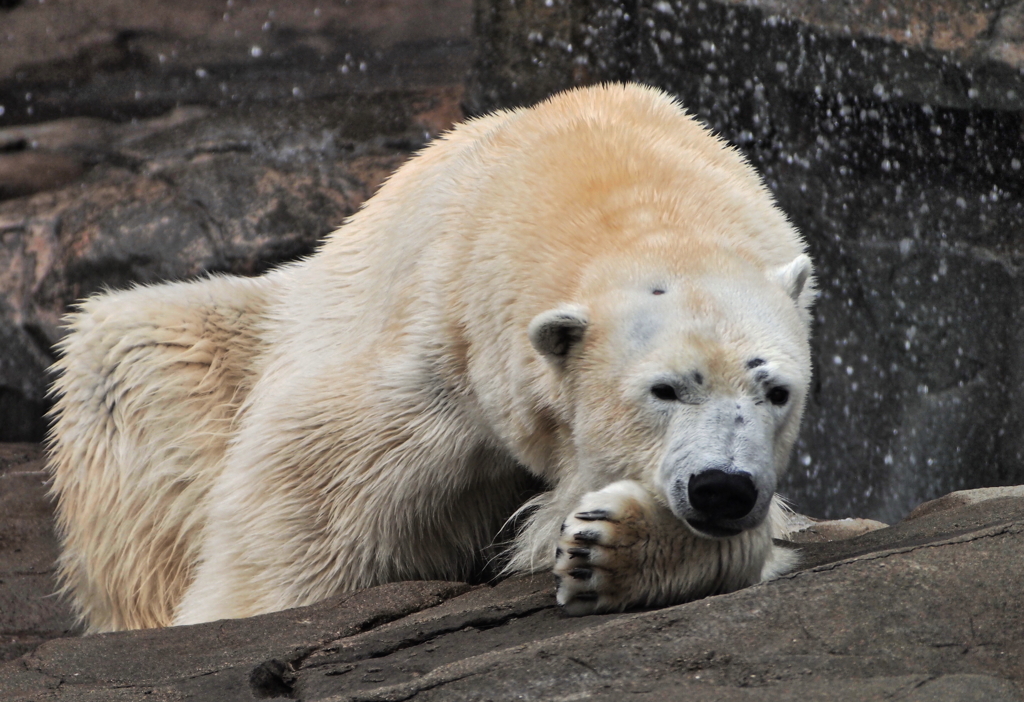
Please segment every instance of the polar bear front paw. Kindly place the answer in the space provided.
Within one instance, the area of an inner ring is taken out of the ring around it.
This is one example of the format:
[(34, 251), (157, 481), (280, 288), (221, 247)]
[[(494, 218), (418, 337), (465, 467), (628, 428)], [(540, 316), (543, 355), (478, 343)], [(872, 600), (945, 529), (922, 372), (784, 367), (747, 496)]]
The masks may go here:
[(576, 616), (598, 612), (619, 611), (631, 604), (634, 580), (639, 572), (639, 559), (650, 528), (647, 516), (650, 495), (635, 481), (618, 481), (601, 490), (585, 494), (578, 506), (563, 524), (556, 551), (555, 575), (557, 582), (557, 601), (567, 614)]

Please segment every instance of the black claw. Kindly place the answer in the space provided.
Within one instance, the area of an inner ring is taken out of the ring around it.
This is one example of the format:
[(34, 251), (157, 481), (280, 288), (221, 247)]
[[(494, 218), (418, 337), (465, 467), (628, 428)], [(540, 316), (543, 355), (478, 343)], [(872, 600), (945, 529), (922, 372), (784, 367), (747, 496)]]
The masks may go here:
[(560, 533), (564, 533), (567, 527), (567, 523), (563, 523), (560, 528)]
[(594, 591), (587, 591), (574, 594), (574, 599), (579, 601), (590, 602), (596, 601), (598, 598), (598, 594)]
[(568, 554), (572, 557), (577, 557), (588, 558), (590, 555), (590, 549), (577, 547), (573, 547), (568, 549)]
[(574, 515), (577, 519), (585, 521), (597, 521), (601, 520), (610, 521), (611, 514), (608, 510), (599, 509), (585, 512), (581, 512)]
[(579, 580), (584, 580), (589, 579), (592, 575), (592, 570), (585, 568), (575, 568), (568, 571), (568, 575), (574, 579)]
[(599, 542), (601, 538), (601, 533), (595, 530), (585, 530), (576, 533), (574, 536), (575, 541), (586, 544), (595, 543)]
[(564, 552), (561, 548), (556, 548), (556, 558), (561, 558)]

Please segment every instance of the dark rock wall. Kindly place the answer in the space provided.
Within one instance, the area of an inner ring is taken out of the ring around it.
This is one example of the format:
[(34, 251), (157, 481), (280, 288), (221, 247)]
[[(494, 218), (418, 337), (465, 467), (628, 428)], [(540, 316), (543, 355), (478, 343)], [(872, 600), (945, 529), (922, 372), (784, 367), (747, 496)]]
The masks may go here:
[[(107, 143), (88, 142), (97, 160), (82, 177), (64, 187), (0, 202), (0, 391), (0, 440), (40, 441), (45, 429), (45, 369), (53, 360), (51, 345), (60, 338), (59, 320), (75, 301), (104, 289), (193, 277), (214, 272), (254, 275), (273, 265), (311, 253), (320, 238), (341, 224), (412, 151), (460, 116), (458, 88), (441, 88), (345, 96), (287, 104), (265, 104), (255, 111), (243, 106), (179, 109), (166, 116), (124, 125), (96, 120), (110, 137)], [(75, 130), (77, 120), (47, 122), (47, 129), (63, 132)], [(3, 132), (36, 133), (35, 128), (12, 128)]]
[(556, 89), (603, 80), (638, 80), (669, 90), (712, 129), (740, 148), (763, 174), (783, 209), (806, 235), (818, 268), (819, 297), (814, 330), (815, 386), (784, 492), (802, 512), (831, 517), (857, 515), (893, 522), (918, 503), (956, 489), (1024, 482), (1024, 367), (1021, 271), (1024, 257), (1024, 3), (838, 3), (720, 0), (552, 1), (545, 14), (530, 15), (509, 0), (478, 1), (481, 49), (467, 102), (476, 111), (537, 101)]
[(244, 103), (334, 95), (352, 89), (406, 87), (453, 72), (460, 81), (471, 32), (470, 0), (347, 0), (339, 3), (316, 0), (193, 0), (173, 4), (156, 0), (68, 0), (44, 3), (33, 1), (0, 3), (0, 124), (25, 123), (81, 115), (119, 120), (161, 114), (177, 105)]
[(76, 300), (103, 289), (225, 272), (249, 275), (312, 252), (319, 239), (342, 223), (407, 156), (461, 117), (462, 81), (470, 64), (471, 0), (352, 0), (343, 3), (198, 0), (176, 5), (152, 0), (76, 0), (60, 3), (0, 3), (0, 441), (38, 441), (44, 437), (47, 377), (62, 316)]

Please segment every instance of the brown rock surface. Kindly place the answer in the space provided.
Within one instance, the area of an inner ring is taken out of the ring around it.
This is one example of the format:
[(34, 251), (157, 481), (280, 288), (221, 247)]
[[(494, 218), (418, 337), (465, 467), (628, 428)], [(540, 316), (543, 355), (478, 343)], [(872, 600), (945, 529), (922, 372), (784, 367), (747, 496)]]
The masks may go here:
[[(722, 702), (804, 700), (1021, 701), (1024, 697), (1024, 606), (1018, 596), (1024, 583), (1024, 499), (1017, 490), (952, 502), (897, 525), (839, 541), (801, 545), (803, 570), (742, 591), (656, 611), (576, 618), (563, 617), (554, 605), (550, 576), (545, 574), (474, 587), (457, 583), (397, 583), (332, 598), (316, 605), (243, 620), (83, 637), (67, 637), (68, 615), (49, 594), (54, 544), (48, 525), (50, 507), (43, 493), (39, 446), (3, 444), (0, 448), (0, 495), (5, 496), (0, 521), (0, 598), (4, 621), (21, 621), (17, 647), (6, 643), (13, 632), (4, 629), (5, 656), (23, 655), (0, 665), (0, 700), (77, 701), (104, 700), (244, 700), (278, 698), (313, 700), (620, 700), (702, 699)], [(14, 571), (39, 578), (33, 585), (11, 585)]]
[(1024, 498), (1024, 485), (982, 488), (952, 492), (940, 498), (922, 504), (915, 508), (905, 519), (911, 520), (941, 511), (946, 509), (964, 507), (986, 501), (1001, 498)]
[(471, 0), (347, 0), (343, 2), (244, 0), (188, 0), (183, 3), (114, 0), (49, 2), (0, 2), (0, 441), (41, 440), (44, 431), (45, 391), (59, 319), (74, 301), (101, 288), (190, 277), (216, 271), (251, 274), (310, 252), (317, 241), (349, 216), (410, 153), (461, 117), (461, 81), (470, 64)]
[(349, 0), (340, 3), (315, 0), (190, 0), (170, 4), (159, 0), (74, 0), (51, 2), (28, 1), (0, 5), (0, 125), (83, 115), (119, 120), (155, 115), (181, 104), (221, 105), (328, 96), (370, 88), (404, 89), (460, 82), (470, 55), (471, 0)]
[(73, 618), (67, 606), (54, 595), (56, 585), (54, 574), (59, 547), (52, 528), (52, 507), (46, 493), (44, 463), (41, 447), (34, 444), (0, 444), (0, 661), (13, 659), (34, 648), (47, 639), (68, 635), (73, 629)]
[(213, 271), (254, 275), (271, 266), (310, 253), (319, 239), (342, 223), (417, 148), (461, 117), (459, 87), (358, 94), (286, 105), (269, 104), (254, 112), (241, 107), (177, 109), (161, 117), (122, 125), (105, 121), (72, 119), (0, 130), (0, 141), (35, 143), (33, 150), (0, 155), (0, 178), (11, 159), (47, 154), (89, 165), (84, 177), (61, 187), (65, 171), (44, 174), (28, 163), (20, 179), (9, 169), (6, 182), (15, 190), (45, 189), (30, 197), (0, 201), (0, 339), (6, 341), (0, 361), (0, 440), (42, 438), (46, 380), (44, 370), (52, 360), (51, 345), (60, 338), (59, 320), (74, 302), (103, 288), (192, 277)]
[(885, 528), (889, 525), (874, 520), (857, 518), (849, 518), (834, 520), (820, 520), (796, 514), (792, 516), (788, 525), (790, 531), (786, 538), (793, 543), (818, 543), (849, 539), (876, 530)]

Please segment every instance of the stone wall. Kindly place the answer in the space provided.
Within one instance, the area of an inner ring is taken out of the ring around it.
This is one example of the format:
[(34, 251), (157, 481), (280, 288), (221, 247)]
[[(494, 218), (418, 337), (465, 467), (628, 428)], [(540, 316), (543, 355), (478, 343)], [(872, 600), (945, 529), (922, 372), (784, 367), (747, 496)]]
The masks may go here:
[(103, 289), (223, 272), (252, 274), (311, 252), (320, 238), (342, 223), (411, 152), (461, 117), (462, 80), (470, 64), (472, 15), (470, 0), (351, 0), (344, 3), (198, 0), (176, 5), (156, 0), (73, 0), (58, 3), (0, 2), (0, 441), (39, 441), (45, 432), (46, 388), (61, 316), (79, 299)]
[(866, 516), (892, 522), (918, 503), (955, 489), (1024, 482), (1024, 268), (1024, 2), (961, 2), (824, 3), (808, 0), (550, 0), (478, 0), (479, 51), (467, 102), (473, 112), (536, 101), (557, 89), (604, 80), (638, 80), (670, 90), (707, 125), (741, 149), (761, 172), (784, 210), (805, 234), (818, 269), (819, 290), (814, 332), (815, 381), (804, 427), (783, 492), (803, 511), (822, 516)]

